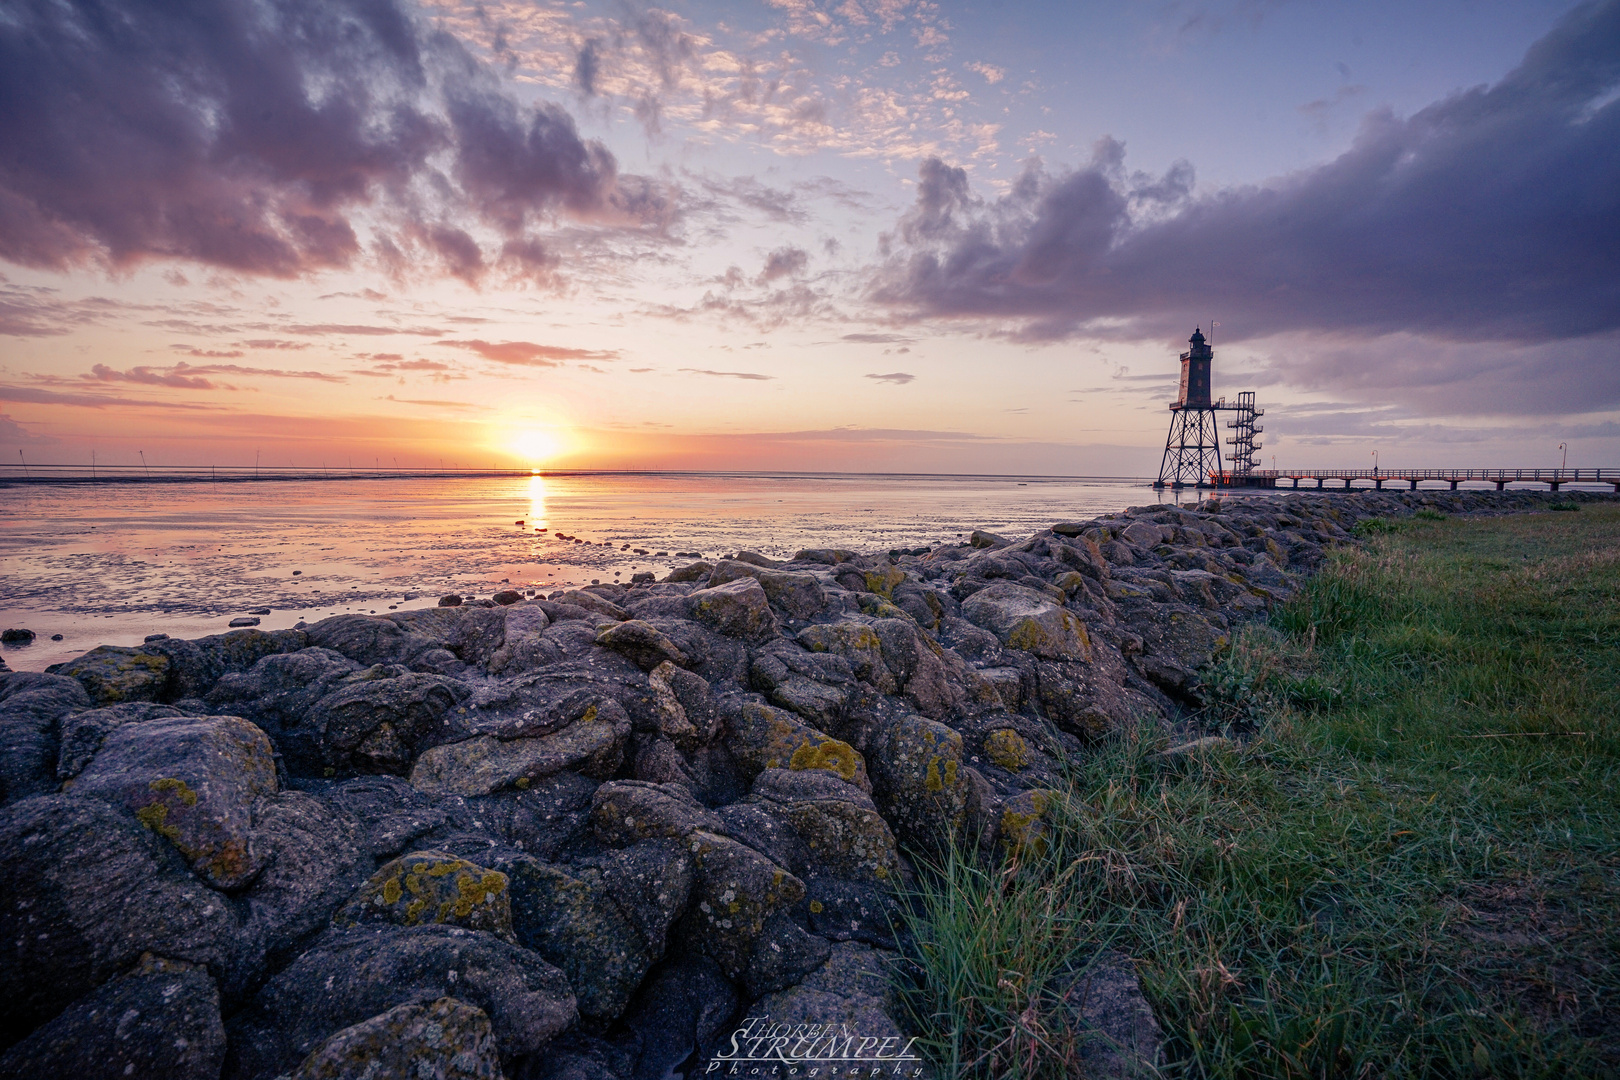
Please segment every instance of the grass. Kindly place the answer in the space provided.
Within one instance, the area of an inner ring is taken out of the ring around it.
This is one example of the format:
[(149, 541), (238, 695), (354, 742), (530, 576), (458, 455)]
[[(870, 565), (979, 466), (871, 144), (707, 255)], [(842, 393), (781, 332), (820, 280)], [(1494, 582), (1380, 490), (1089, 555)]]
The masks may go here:
[(908, 1002), (943, 1076), (1034, 1077), (1079, 1075), (1066, 989), (1102, 940), (1131, 956), (1167, 1036), (1168, 1077), (1620, 1077), (1620, 506), (1595, 504), (1578, 514), (1363, 522), (1361, 548), (1340, 550), (1294, 601), (1239, 634), (1208, 676), (1207, 723), (1237, 737), (1233, 745), (1173, 774), (1153, 764), (1165, 741), (1151, 726), (1125, 734), (1073, 769), (1055, 804), (1048, 848), (995, 870), (959, 851), (921, 870)]

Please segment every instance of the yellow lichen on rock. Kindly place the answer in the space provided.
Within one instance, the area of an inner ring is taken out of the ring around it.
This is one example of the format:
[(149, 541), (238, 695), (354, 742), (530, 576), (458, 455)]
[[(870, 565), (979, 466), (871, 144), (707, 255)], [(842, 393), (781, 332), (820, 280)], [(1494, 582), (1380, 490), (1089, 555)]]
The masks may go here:
[(1029, 764), (1031, 752), (1027, 742), (1017, 732), (1010, 729), (997, 729), (984, 738), (984, 752), (994, 764), (1009, 771), (1017, 771)]
[(440, 851), (410, 853), (385, 865), (355, 893), (333, 919), (334, 926), (349, 927), (365, 923), (390, 922), (407, 927), (429, 922), (491, 932), (513, 941), (508, 876)]
[(853, 782), (863, 763), (861, 755), (846, 743), (833, 739), (826, 739), (818, 743), (806, 742), (794, 751), (787, 766), (793, 770), (826, 769), (836, 773), (847, 782)]

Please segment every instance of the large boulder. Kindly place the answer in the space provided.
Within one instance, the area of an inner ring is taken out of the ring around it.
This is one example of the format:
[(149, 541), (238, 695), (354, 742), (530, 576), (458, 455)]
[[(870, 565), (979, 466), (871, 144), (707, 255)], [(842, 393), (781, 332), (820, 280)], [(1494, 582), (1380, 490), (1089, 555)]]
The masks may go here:
[(1227, 632), (1219, 615), (1211, 615), (1183, 605), (1151, 604), (1136, 602), (1123, 608), (1126, 624), (1144, 641), (1141, 653), (1133, 658), (1136, 667), (1152, 682), (1169, 693), (1185, 697), (1192, 696), (1198, 685), (1198, 671), (1209, 664), (1227, 640)]
[(596, 644), (620, 652), (645, 670), (651, 671), (664, 663), (686, 664), (685, 654), (669, 638), (648, 622), (633, 619), (611, 625), (595, 637)]
[(134, 966), (144, 952), (206, 965), (215, 974), (229, 973), (236, 948), (237, 924), (226, 900), (187, 873), (170, 850), (126, 812), (100, 800), (59, 795), (28, 798), (0, 810), (0, 857), (7, 869), (7, 885), (0, 906), (0, 969), (9, 973), (11, 988), (7, 1009), (0, 1013), (0, 1044), (13, 1042), (79, 997)]
[(79, 712), (61, 719), (56, 774), (59, 779), (66, 780), (77, 776), (100, 749), (107, 735), (124, 724), (184, 715), (181, 711), (172, 707), (150, 702), (130, 702)]
[(536, 954), (491, 935), (454, 927), (436, 926), (382, 927), (330, 932), (262, 988), (228, 1026), (229, 1050), (224, 1075), (231, 1080), (265, 1080), (293, 1070), (331, 1035), (403, 1004), (425, 1005), (453, 995), (489, 1016), (502, 1055), (531, 1055), (576, 1020), (575, 999), (563, 974)]
[(793, 921), (790, 913), (806, 895), (803, 881), (757, 851), (734, 840), (715, 834), (695, 831), (687, 840), (698, 874), (691, 905), (682, 925), (688, 948), (703, 952), (718, 963), (728, 978), (740, 981), (756, 994), (790, 985), (822, 962), (828, 953), (828, 942), (806, 932)]
[(883, 693), (896, 693), (900, 687), (884, 662), (883, 644), (877, 633), (868, 622), (842, 621), (837, 623), (812, 625), (798, 632), (797, 640), (812, 652), (833, 654), (844, 658), (850, 663), (856, 678), (870, 684)]
[(364, 847), (364, 827), (352, 816), (324, 799), (302, 791), (285, 790), (261, 797), (252, 808), (256, 839), (268, 855), (265, 868), (241, 897), (247, 908), (243, 935), (264, 952), (272, 965), (286, 961), (302, 944), (325, 928), (334, 913), (370, 873), (373, 863)]
[(419, 757), (411, 773), (412, 785), (427, 793), (480, 796), (508, 787), (523, 787), (535, 780), (566, 769), (605, 779), (619, 766), (631, 725), (623, 708), (610, 701), (589, 708), (581, 718), (560, 731), (531, 738), (500, 739), (482, 735), (460, 742), (434, 747)]
[(58, 754), (59, 722), (73, 712), (90, 708), (90, 698), (80, 681), (63, 676), (25, 672), (0, 673), (0, 804), (30, 796), (52, 792), (57, 788), (56, 770)]
[(314, 705), (304, 717), (302, 727), (313, 741), (322, 767), (338, 772), (380, 772), (405, 775), (422, 747), (463, 735), (452, 713), (466, 689), (457, 681), (438, 675), (408, 672), (396, 667), (380, 665), (349, 675)]
[(216, 712), (244, 717), (267, 731), (294, 775), (321, 775), (326, 765), (319, 732), (303, 722), (314, 705), (360, 668), (355, 661), (335, 651), (315, 646), (295, 652), (264, 656), (247, 671), (222, 674), (203, 699)]
[(255, 842), (252, 827), (253, 801), (278, 789), (272, 745), (261, 729), (240, 718), (176, 716), (120, 727), (111, 732), (78, 777), (64, 785), (76, 795), (98, 798), (128, 809), (146, 826), (166, 838), (204, 880), (220, 889), (236, 889), (249, 882), (262, 868), (268, 853)]
[(309, 644), (305, 631), (296, 629), (265, 632), (256, 629), (239, 629), (194, 640), (166, 638), (148, 642), (141, 647), (145, 652), (166, 657), (169, 662), (169, 680), (160, 698), (165, 701), (205, 697), (224, 675), (247, 671), (266, 656), (299, 651)]
[(695, 799), (687, 788), (678, 784), (652, 783), (630, 780), (603, 783), (595, 792), (592, 802), (592, 823), (595, 834), (601, 842), (612, 847), (624, 847), (645, 839), (666, 838), (680, 839), (699, 829), (713, 831), (721, 829), (719, 817)]
[(687, 599), (688, 608), (693, 619), (723, 635), (757, 641), (773, 636), (778, 628), (767, 594), (758, 581), (751, 577), (742, 577), (732, 581), (693, 592)]
[[(808, 1032), (814, 1024), (817, 1030), (837, 1033), (832, 1045), (837, 1046), (848, 1035), (857, 1036), (854, 1045), (866, 1060), (850, 1067), (878, 1075), (916, 1076), (928, 1066), (892, 1017), (896, 1010), (890, 955), (855, 941), (832, 944), (827, 961), (794, 985), (759, 998), (747, 1011), (744, 1038), (778, 1029)], [(818, 1045), (824, 1052), (829, 1048), (826, 1037), (804, 1044), (811, 1054)]]
[(791, 618), (810, 618), (826, 605), (826, 594), (820, 582), (813, 574), (769, 569), (741, 561), (722, 560), (713, 569), (709, 578), (710, 588), (747, 577), (758, 581), (770, 603), (779, 608)]
[(99, 646), (77, 658), (49, 667), (48, 672), (79, 680), (95, 704), (114, 704), (127, 701), (158, 701), (168, 686), (171, 667), (170, 659), (161, 653), (137, 647)]
[(693, 880), (692, 859), (680, 841), (649, 841), (572, 866), (557, 866), (525, 858), (505, 864), (513, 882), (514, 924), (521, 942), (560, 967), (568, 975), (583, 1015), (608, 1020), (622, 1013), (650, 967), (663, 955), (670, 926), (686, 907)]
[(1092, 654), (1092, 645), (1085, 625), (1053, 599), (1024, 586), (1002, 581), (975, 592), (962, 605), (963, 618), (995, 634), (1004, 645), (1050, 659), (1090, 661)]
[(162, 1077), (166, 1080), (218, 1080), (226, 1049), (218, 989), (206, 970), (187, 962), (167, 960), (147, 955), (135, 972), (107, 983), (83, 997), (0, 1056), (0, 1076), (10, 1080), (57, 1077), (78, 1080), (122, 1080), (129, 1077)]
[(487, 1014), (451, 996), (424, 1004), (405, 1004), (336, 1033), (315, 1047), (290, 1080), (503, 1080), (498, 1046)]
[(402, 926), (441, 924), (488, 932), (507, 940), (514, 940), (508, 876), (441, 851), (417, 851), (388, 862), (366, 881), (333, 917), (333, 925), (342, 928), (371, 923), (390, 923)]
[(963, 739), (959, 733), (940, 722), (918, 716), (908, 716), (893, 724), (876, 757), (877, 800), (905, 843), (934, 851), (947, 844), (960, 828), (967, 798), (966, 777), (962, 775)]
[(726, 744), (735, 759), (750, 777), (770, 768), (805, 769), (826, 769), (866, 790), (870, 790), (864, 758), (847, 743), (832, 738), (804, 723), (795, 714), (753, 701), (745, 701), (727, 721)]

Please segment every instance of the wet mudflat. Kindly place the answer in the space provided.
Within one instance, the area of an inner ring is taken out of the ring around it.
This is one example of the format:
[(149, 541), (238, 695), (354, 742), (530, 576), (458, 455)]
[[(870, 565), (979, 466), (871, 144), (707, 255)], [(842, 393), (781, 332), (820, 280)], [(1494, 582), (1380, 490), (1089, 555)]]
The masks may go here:
[(10, 487), (0, 499), (0, 623), (35, 630), (33, 645), (4, 649), (9, 666), (35, 671), (99, 644), (134, 644), (153, 632), (189, 637), (223, 631), (230, 619), (258, 610), (261, 629), (276, 629), (342, 612), (381, 612), (433, 604), (445, 592), (484, 597), (502, 588), (543, 589), (628, 580), (636, 572), (664, 574), (694, 557), (749, 549), (782, 558), (805, 546), (869, 551), (953, 541), (977, 528), (1024, 534), (1059, 521), (1154, 502), (1160, 497), (1143, 483), (975, 477), (836, 477), (684, 474), (276, 481), (260, 483)]

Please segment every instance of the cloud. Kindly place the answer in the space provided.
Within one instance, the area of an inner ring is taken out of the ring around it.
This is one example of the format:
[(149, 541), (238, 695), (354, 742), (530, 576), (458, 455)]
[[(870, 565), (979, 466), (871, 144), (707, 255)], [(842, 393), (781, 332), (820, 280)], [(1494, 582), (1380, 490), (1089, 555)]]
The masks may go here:
[(490, 407), (471, 403), (429, 399), (400, 399), (390, 395), (377, 399), (391, 402), (456, 411), (490, 411)]
[(758, 279), (758, 283), (763, 284), (785, 277), (797, 276), (806, 269), (809, 259), (808, 253), (801, 248), (787, 246), (773, 251), (768, 255), (763, 269)]
[(914, 338), (902, 335), (889, 333), (862, 332), (842, 335), (841, 340), (850, 342), (872, 344), (898, 344), (914, 342)]
[(394, 327), (359, 324), (342, 324), (324, 323), (320, 324), (297, 324), (280, 327), (283, 332), (311, 336), (335, 336), (340, 335), (363, 336), (381, 336), (404, 335), (435, 337), (443, 336), (447, 331), (431, 327)]
[(775, 377), (757, 373), (721, 371), (705, 369), (681, 368), (680, 372), (711, 376), (733, 378), (744, 380), (765, 381), (772, 381)]
[(13, 446), (41, 446), (58, 444), (62, 441), (52, 436), (34, 434), (7, 414), (0, 413), (0, 445)]
[(655, 184), (621, 174), (606, 147), (580, 137), (570, 116), (551, 103), (519, 104), (492, 70), (397, 0), (225, 0), (206, 9), (154, 0), (106, 0), (101, 4), (31, 3), (11, 8), (0, 27), (0, 259), (57, 271), (89, 263), (121, 269), (146, 260), (182, 259), (243, 274), (286, 277), (351, 265), (366, 255), (368, 233), (380, 250), (431, 255), (438, 271), (474, 281), (494, 263), (472, 232), (492, 229), (508, 245), (557, 214), (617, 225), (663, 224), (669, 211)]
[(931, 158), (922, 165), (915, 204), (897, 224), (870, 295), (886, 306), (918, 316), (963, 317), (1013, 325), (1018, 336), (1048, 340), (1089, 332), (1139, 338), (1185, 332), (1201, 314), (1218, 312), (1230, 341), (1288, 332), (1333, 333), (1357, 338), (1401, 332), (1454, 341), (1549, 342), (1620, 331), (1620, 103), (1611, 94), (1620, 80), (1620, 0), (1601, 0), (1576, 7), (1498, 83), (1457, 93), (1402, 120), (1384, 110), (1368, 115), (1352, 147), (1336, 159), (1267, 184), (1194, 196), (1192, 168), (1183, 162), (1160, 177), (1125, 172), (1123, 144), (1103, 139), (1090, 166), (1055, 177), (1033, 162), (1004, 195), (986, 203), (972, 193), (965, 171)]
[(489, 360), (512, 365), (547, 367), (556, 367), (566, 360), (615, 360), (621, 354), (616, 350), (590, 350), (544, 345), (521, 341), (495, 343), (474, 339), (441, 341), (434, 344), (470, 350)]
[(1003, 80), (1006, 74), (1006, 69), (982, 62), (970, 62), (965, 65), (966, 69), (981, 75), (988, 83), (993, 85)]
[(864, 378), (900, 385), (908, 383), (915, 380), (916, 376), (909, 373), (897, 372), (882, 374), (866, 374)]
[(0, 385), (0, 401), (9, 401), (40, 404), (50, 404), (93, 408), (120, 407), (155, 408), (190, 411), (217, 411), (218, 407), (199, 404), (137, 399), (102, 394), (68, 393), (40, 389)]
[[(228, 364), (193, 365), (181, 362), (171, 366), (138, 366), (125, 371), (120, 371), (98, 363), (82, 378), (89, 381), (120, 382), (185, 389), (235, 389), (229, 386), (212, 383), (203, 376), (221, 374), (310, 380), (341, 384), (347, 381), (343, 377), (313, 370), (292, 370)], [(207, 353), (192, 349), (192, 355), (213, 355), (236, 356), (240, 353)]]

